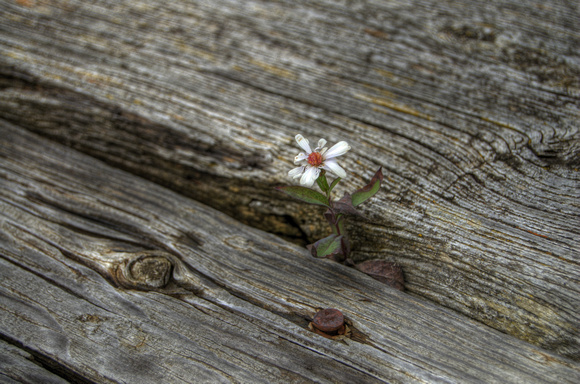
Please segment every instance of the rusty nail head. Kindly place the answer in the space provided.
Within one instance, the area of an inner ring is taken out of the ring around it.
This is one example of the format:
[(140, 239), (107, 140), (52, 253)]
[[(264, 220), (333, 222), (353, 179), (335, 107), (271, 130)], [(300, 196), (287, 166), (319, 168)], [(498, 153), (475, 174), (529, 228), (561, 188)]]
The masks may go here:
[(312, 321), (313, 326), (321, 331), (326, 332), (335, 332), (339, 330), (344, 324), (344, 317), (342, 313), (338, 310), (333, 308), (327, 308), (316, 313)]

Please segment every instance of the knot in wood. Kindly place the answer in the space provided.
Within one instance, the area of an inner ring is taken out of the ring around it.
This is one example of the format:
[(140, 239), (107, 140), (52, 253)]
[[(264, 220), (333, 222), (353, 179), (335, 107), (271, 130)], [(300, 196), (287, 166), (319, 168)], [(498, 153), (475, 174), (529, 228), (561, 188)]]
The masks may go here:
[(132, 285), (142, 289), (155, 289), (165, 287), (169, 282), (173, 268), (173, 264), (166, 256), (160, 253), (147, 253), (141, 254), (129, 261), (125, 269), (125, 274), (126, 281)]

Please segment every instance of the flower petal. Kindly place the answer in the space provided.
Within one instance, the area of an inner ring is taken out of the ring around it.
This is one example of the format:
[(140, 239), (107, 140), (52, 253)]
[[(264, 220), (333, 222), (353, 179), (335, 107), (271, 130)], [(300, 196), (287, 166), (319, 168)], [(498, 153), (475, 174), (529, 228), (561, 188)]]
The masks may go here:
[(325, 161), (323, 166), (322, 167), (322, 168), (331, 172), (341, 178), (345, 178), (346, 177), (346, 173), (344, 169), (333, 159), (331, 159)]
[(306, 153), (306, 154), (310, 154), (312, 151), (309, 145), (309, 141), (300, 134), (296, 134), (295, 139), (299, 145)]
[(341, 141), (333, 146), (327, 151), (325, 153), (323, 158), (328, 159), (336, 157), (342, 155), (351, 149), (351, 148), (346, 141)]
[(311, 187), (319, 176), (320, 170), (319, 168), (315, 167), (308, 166), (305, 171), (301, 178), (300, 183), (302, 185), (307, 187)]
[(308, 159), (308, 155), (307, 155), (303, 153), (298, 153), (300, 154), (296, 156), (294, 160), (294, 163), (297, 164), (300, 162)]
[(319, 141), (316, 149), (318, 150), (322, 149), (327, 142), (326, 140), (321, 138)]
[(293, 178), (297, 178), (300, 177), (305, 170), (305, 167), (303, 166), (292, 169), (288, 173), (288, 175)]

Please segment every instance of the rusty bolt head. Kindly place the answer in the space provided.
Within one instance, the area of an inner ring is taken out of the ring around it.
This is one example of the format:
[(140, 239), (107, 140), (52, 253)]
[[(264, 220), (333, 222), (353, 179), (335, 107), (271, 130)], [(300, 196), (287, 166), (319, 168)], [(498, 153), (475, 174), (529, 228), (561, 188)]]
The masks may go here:
[(339, 310), (331, 308), (327, 308), (316, 313), (312, 321), (313, 326), (319, 330), (328, 333), (339, 331), (344, 324), (344, 316)]

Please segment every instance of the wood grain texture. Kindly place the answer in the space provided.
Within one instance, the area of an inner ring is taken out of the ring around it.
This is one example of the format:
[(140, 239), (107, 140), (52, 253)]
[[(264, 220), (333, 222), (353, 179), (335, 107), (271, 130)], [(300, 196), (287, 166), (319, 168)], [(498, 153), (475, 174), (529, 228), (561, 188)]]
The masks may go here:
[(29, 383), (64, 384), (70, 383), (57, 375), (51, 372), (41, 365), (43, 364), (38, 362), (35, 357), (19, 348), (0, 340), (0, 382), (8, 384)]
[(403, 266), (408, 290), (504, 332), (569, 357), (579, 360), (580, 261), (578, 246), (580, 138), (578, 128), (580, 105), (579, 15), (577, 3), (564, 1), (471, 1), (347, 2), (325, 1), (105, 1), (52, 1), (3, 2), (4, 21), (0, 26), (1, 72), (0, 117), (56, 140), (215, 207), (238, 220), (304, 244), (328, 234), (318, 211), (280, 198), (270, 187), (291, 182), (285, 176), (298, 149), (292, 138), (299, 131), (312, 139), (347, 140), (353, 148), (343, 162), (349, 173), (339, 192), (363, 185), (380, 165), (386, 173), (386, 186), (363, 210), (369, 220), (351, 223), (356, 260), (382, 258), (396, 261)]
[[(161, 187), (0, 121), (0, 308), (0, 331), (3, 338), (44, 362), (65, 377), (99, 383), (304, 382), (406, 382), (573, 383), (580, 377), (580, 364), (504, 334), (430, 302), (390, 288), (353, 269), (333, 262), (311, 258), (306, 250), (270, 234), (246, 226), (225, 215)], [(352, 338), (337, 341), (326, 339), (306, 329), (318, 308), (339, 307), (353, 327)]]

